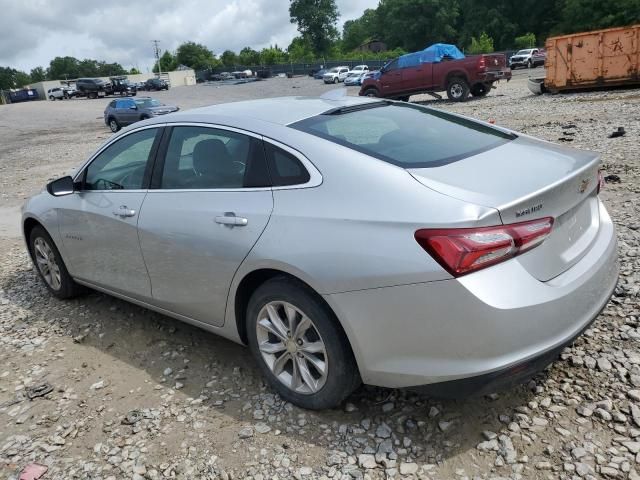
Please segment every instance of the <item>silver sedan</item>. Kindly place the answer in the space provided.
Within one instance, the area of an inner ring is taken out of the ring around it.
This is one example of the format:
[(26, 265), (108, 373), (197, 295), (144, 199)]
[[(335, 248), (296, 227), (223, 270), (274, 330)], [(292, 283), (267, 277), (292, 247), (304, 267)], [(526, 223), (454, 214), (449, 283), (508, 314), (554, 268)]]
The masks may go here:
[(610, 298), (618, 276), (614, 226), (599, 197), (598, 155), (543, 142), (506, 129), (418, 105), (364, 98), (305, 98), (297, 97), (241, 102), (196, 109), (139, 122), (112, 137), (70, 175), (52, 182), (23, 206), (23, 232), (31, 257), (51, 294), (66, 299), (91, 288), (161, 312), (249, 346), (268, 383), (286, 400), (311, 409), (335, 407), (362, 383), (391, 387), (413, 387), (447, 397), (490, 391), (525, 380), (554, 360), (559, 351), (588, 327)]

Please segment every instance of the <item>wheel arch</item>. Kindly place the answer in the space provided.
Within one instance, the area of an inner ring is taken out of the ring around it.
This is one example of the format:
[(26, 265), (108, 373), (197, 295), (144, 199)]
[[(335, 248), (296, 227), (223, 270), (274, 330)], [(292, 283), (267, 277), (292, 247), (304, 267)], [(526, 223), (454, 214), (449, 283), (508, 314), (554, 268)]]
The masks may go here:
[(468, 76), (465, 71), (459, 70), (455, 70), (448, 73), (445, 79), (445, 88), (448, 87), (449, 82), (454, 78), (460, 78), (464, 80), (469, 84), (469, 81)]
[(33, 217), (26, 217), (23, 221), (23, 234), (26, 242), (29, 244), (29, 240), (31, 233), (36, 226), (40, 226), (42, 228), (46, 231), (46, 227), (39, 221)]
[(307, 282), (302, 279), (298, 276), (279, 268), (260, 268), (247, 273), (238, 284), (235, 290), (233, 298), (234, 317), (236, 324), (238, 335), (243, 344), (248, 345), (248, 340), (246, 326), (246, 315), (248, 303), (251, 296), (262, 284), (273, 278), (282, 277), (293, 280), (304, 288), (312, 295), (319, 300), (326, 312), (331, 316), (342, 333), (348, 345), (352, 355), (357, 364), (358, 358), (355, 353), (351, 340), (347, 332), (334, 310), (320, 293)]

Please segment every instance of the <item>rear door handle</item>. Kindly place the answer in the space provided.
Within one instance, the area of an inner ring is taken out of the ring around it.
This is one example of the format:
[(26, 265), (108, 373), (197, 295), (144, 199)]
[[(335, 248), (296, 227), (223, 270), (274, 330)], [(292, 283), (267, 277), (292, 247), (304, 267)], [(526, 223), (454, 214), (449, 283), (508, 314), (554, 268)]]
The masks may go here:
[(113, 211), (113, 215), (125, 218), (123, 217), (132, 217), (135, 215), (136, 211), (132, 209), (130, 209), (125, 205), (121, 205), (117, 210)]
[(224, 216), (218, 216), (214, 218), (216, 223), (232, 227), (237, 226), (246, 226), (248, 223), (248, 218), (238, 217), (232, 212), (225, 212)]

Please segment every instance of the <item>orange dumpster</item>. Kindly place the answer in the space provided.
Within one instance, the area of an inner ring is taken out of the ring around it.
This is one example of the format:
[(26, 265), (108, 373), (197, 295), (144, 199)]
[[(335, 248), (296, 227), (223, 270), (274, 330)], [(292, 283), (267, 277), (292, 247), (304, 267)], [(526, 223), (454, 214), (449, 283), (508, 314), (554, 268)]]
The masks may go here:
[(628, 27), (624, 27), (553, 37), (546, 41), (547, 57), (545, 61), (546, 73), (544, 84), (545, 89), (552, 92), (587, 88), (633, 84), (640, 84), (640, 24)]

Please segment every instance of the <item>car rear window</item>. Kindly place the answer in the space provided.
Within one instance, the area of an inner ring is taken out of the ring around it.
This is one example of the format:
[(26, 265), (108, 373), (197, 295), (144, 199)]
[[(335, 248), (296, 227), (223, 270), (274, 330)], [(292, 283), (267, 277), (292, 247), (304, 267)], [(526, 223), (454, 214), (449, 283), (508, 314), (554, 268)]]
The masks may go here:
[(437, 110), (415, 105), (386, 102), (379, 102), (338, 109), (294, 123), (291, 127), (312, 134), (404, 168), (424, 168), (442, 166), (497, 147), (516, 138), (516, 136), (470, 120), (454, 116)]

